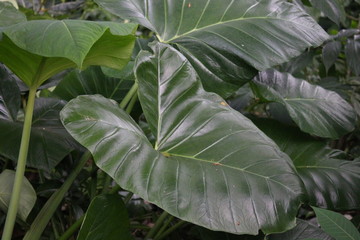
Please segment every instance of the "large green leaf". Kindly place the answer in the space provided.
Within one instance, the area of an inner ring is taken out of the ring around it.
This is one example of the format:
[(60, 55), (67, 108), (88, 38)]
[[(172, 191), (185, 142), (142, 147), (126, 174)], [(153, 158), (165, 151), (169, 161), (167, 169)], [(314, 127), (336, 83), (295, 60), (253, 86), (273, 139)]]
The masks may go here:
[(309, 240), (314, 239), (314, 240), (318, 239), (319, 240), (334, 240), (334, 239), (318, 227), (306, 221), (299, 219), (297, 219), (297, 223), (296, 227), (284, 233), (277, 234), (273, 234), (268, 237), (268, 240)]
[(338, 138), (354, 129), (356, 116), (352, 106), (343, 99), (336, 93), (325, 89), (319, 86), (313, 85), (304, 80), (295, 78), (291, 75), (286, 73), (281, 73), (275, 70), (267, 70), (258, 75), (251, 84), (256, 94), (262, 99), (266, 101), (275, 102), (279, 103), (285, 106), (294, 122), (299, 126), (302, 131), (322, 137)]
[[(24, 177), (21, 189), (21, 197), (19, 201), (18, 216), (21, 220), (26, 221), (27, 217), (31, 211), (35, 204), (37, 198), (36, 193), (29, 181)], [(10, 170), (4, 170), (0, 175), (0, 209), (6, 212), (10, 203), (11, 193), (12, 195), (13, 186), (15, 178), (15, 172)]]
[[(28, 166), (42, 169), (50, 171), (53, 168), (68, 154), (77, 146), (71, 136), (66, 132), (59, 119), (59, 112), (64, 106), (66, 102), (56, 99), (49, 99), (39, 98), (36, 99), (33, 120), (27, 163)], [(23, 126), (23, 122), (19, 121), (14, 121), (10, 119), (0, 119), (0, 154), (14, 161), (17, 161), (21, 139)]]
[(173, 215), (183, 219), (208, 228), (240, 234), (257, 234), (259, 229), (265, 232), (277, 232), (287, 230), (295, 225), (295, 217), (302, 197), (302, 184), (295, 171), (290, 159), (278, 149), (272, 140), (267, 137), (245, 117), (225, 104), (224, 100), (215, 94), (205, 92), (194, 70), (184, 56), (167, 45), (159, 44), (153, 47), (155, 57), (147, 52), (141, 53), (136, 65), (136, 76), (139, 83), (139, 96), (147, 119), (154, 134), (157, 138), (154, 149), (136, 123), (114, 103), (100, 96), (81, 96), (70, 102), (61, 112), (62, 121), (72, 136), (91, 151), (98, 166), (116, 180), (122, 187), (139, 195), (148, 201), (153, 202)]
[(69, 73), (57, 86), (53, 93), (60, 98), (68, 101), (80, 95), (93, 94), (100, 94), (108, 98), (114, 99), (116, 101), (120, 102), (127, 92), (131, 87), (134, 82), (132, 81), (108, 77), (104, 75), (99, 67), (91, 67), (84, 71), (75, 70)]
[(342, 49), (342, 45), (340, 41), (330, 41), (323, 47), (322, 56), (323, 62), (326, 68), (327, 73), (330, 68), (336, 61)]
[(128, 240), (133, 239), (130, 233), (130, 224), (127, 213), (125, 205), (121, 199), (121, 197), (117, 195), (100, 195), (92, 200), (86, 213), (85, 218), (78, 235), (77, 240), (93, 240), (97, 239), (116, 240)]
[(259, 70), (263, 70), (286, 61), (298, 55), (307, 47), (319, 45), (329, 37), (320, 26), (309, 16), (296, 6), (281, 0), (244, 0), (240, 1), (228, 0), (203, 0), (191, 1), (187, 0), (177, 1), (109, 0), (96, 0), (101, 6), (118, 16), (136, 21), (154, 31), (161, 42), (174, 43), (191, 62), (204, 82), (204, 87), (226, 96), (251, 79), (256, 72), (249, 65)]
[(52, 21), (50, 20), (39, 20), (20, 23), (4, 29), (0, 33), (0, 39), (2, 37), (0, 44), (0, 61), (4, 63), (29, 86), (39, 86), (50, 77), (59, 72), (67, 68), (78, 67), (83, 69), (90, 65), (100, 65), (120, 69), (127, 63), (131, 55), (135, 37), (133, 35), (137, 25), (105, 22), (95, 22), (75, 20)]
[(338, 25), (340, 25), (340, 23), (345, 23), (346, 17), (345, 9), (341, 0), (310, 0), (311, 4), (322, 12), (330, 19)]
[(13, 121), (17, 119), (17, 114), (20, 107), (21, 101), (20, 91), (17, 85), (15, 80), (7, 71), (3, 66), (0, 66), (0, 119), (9, 119)]
[(21, 22), (26, 21), (26, 16), (22, 13), (17, 10), (10, 2), (4, 2), (0, 1), (0, 28), (3, 27), (8, 26)]
[(360, 208), (360, 161), (352, 161), (333, 159), (331, 158), (334, 151), (328, 147), (326, 141), (315, 139), (309, 135), (301, 132), (296, 128), (285, 125), (272, 120), (264, 119), (262, 120), (258, 119), (253, 121), (262, 131), (275, 141), (282, 151), (288, 154), (293, 161), (298, 172), (305, 185), (307, 192), (307, 198), (310, 204), (330, 209), (335, 209), (348, 210)]
[(339, 213), (334, 212), (327, 210), (314, 207), (312, 207), (316, 213), (317, 219), (322, 229), (337, 240), (356, 240), (360, 239), (360, 233), (352, 223), (342, 215)]

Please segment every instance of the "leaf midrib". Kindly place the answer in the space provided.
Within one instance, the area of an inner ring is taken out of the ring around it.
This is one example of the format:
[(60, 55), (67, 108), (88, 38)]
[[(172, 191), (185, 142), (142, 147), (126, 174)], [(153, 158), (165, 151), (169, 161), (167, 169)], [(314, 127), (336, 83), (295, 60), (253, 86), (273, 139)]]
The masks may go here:
[[(258, 19), (273, 20), (277, 20), (281, 21), (290, 22), (290, 23), (304, 27), (304, 28), (314, 30), (311, 27), (304, 25), (285, 19), (273, 17), (261, 17), (257, 16), (259, 17), (252, 17), (244, 18), (242, 17), (226, 21), (222, 21), (212, 24), (210, 24), (200, 28), (195, 28), (189, 31), (185, 32), (180, 35), (177, 35), (177, 34), (169, 39), (165, 40), (157, 32), (157, 36), (160, 42), (167, 43), (169, 43), (175, 40), (186, 36), (191, 34), (191, 33), (204, 30), (208, 28), (212, 28), (212, 27), (233, 22), (239, 21), (243, 21), (255, 19), (258, 20)], [(149, 22), (150, 22), (150, 19), (146, 18)]]

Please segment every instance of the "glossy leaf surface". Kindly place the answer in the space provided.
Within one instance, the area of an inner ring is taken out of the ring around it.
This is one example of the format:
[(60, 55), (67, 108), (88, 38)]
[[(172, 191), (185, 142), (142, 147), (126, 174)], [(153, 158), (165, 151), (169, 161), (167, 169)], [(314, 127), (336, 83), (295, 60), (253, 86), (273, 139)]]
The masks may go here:
[(120, 195), (100, 195), (93, 199), (89, 206), (87, 211), (82, 225), (78, 235), (77, 240), (92, 240), (96, 239), (117, 240), (129, 240), (134, 238), (130, 234), (130, 223), (128, 218), (127, 211), (125, 205), (121, 199)]
[(337, 240), (355, 240), (360, 239), (360, 234), (359, 232), (351, 222), (342, 215), (340, 213), (334, 212), (324, 209), (313, 207), (312, 207), (316, 214), (317, 218), (318, 221), (322, 229)]
[(338, 138), (354, 129), (356, 117), (355, 113), (351, 105), (349, 104), (336, 93), (325, 89), (319, 86), (313, 85), (304, 80), (295, 78), (291, 75), (286, 73), (282, 73), (275, 70), (268, 70), (259, 74), (252, 83), (253, 89), (258, 96), (265, 101), (276, 102), (285, 106), (293, 121), (299, 126), (302, 131), (322, 137), (334, 138)]
[(139, 95), (145, 115), (156, 138), (155, 150), (151, 145), (136, 123), (114, 103), (100, 96), (83, 96), (71, 101), (61, 113), (63, 123), (72, 136), (91, 151), (98, 166), (116, 180), (122, 187), (135, 193), (180, 218), (211, 229), (241, 234), (257, 234), (260, 228), (265, 232), (283, 231), (294, 226), (296, 213), (302, 197), (302, 183), (295, 172), (290, 159), (278, 149), (278, 147), (246, 118), (225, 104), (224, 100), (215, 94), (205, 92), (194, 70), (184, 56), (171, 47), (160, 44), (153, 47), (155, 57), (147, 52), (141, 53), (136, 65), (136, 76), (139, 83)]
[(8, 26), (25, 21), (26, 21), (26, 16), (22, 13), (17, 10), (10, 2), (1, 2), (0, 0), (0, 27), (4, 27)]
[(307, 47), (319, 45), (329, 37), (318, 24), (308, 15), (292, 4), (277, 0), (250, 0), (236, 1), (232, 0), (162, 1), (122, 0), (97, 0), (100, 6), (123, 18), (133, 20), (157, 33), (158, 39), (162, 42), (177, 44), (178, 48), (190, 61), (204, 82), (205, 89), (214, 91), (222, 95), (227, 96), (251, 79), (256, 73), (252, 67), (263, 70), (286, 61), (298, 55)]
[(340, 0), (310, 0), (311, 4), (325, 14), (325, 15), (339, 26), (341, 22), (342, 23), (345, 23), (346, 17), (346, 15), (343, 4)]
[(106, 22), (95, 22), (75, 20), (64, 20), (60, 21), (42, 20), (36, 20), (17, 24), (18, 25), (3, 29), (0, 33), (2, 36), (2, 41), (0, 41), (0, 61), (4, 63), (23, 81), (29, 86), (39, 86), (50, 77), (63, 70), (69, 68), (77, 67), (83, 69), (90, 65), (100, 65), (120, 69), (127, 63), (130, 58), (135, 38), (133, 34), (137, 25), (131, 24), (125, 24)]
[[(42, 169), (50, 171), (54, 167), (68, 154), (74, 149), (77, 145), (70, 135), (66, 132), (59, 119), (59, 112), (64, 106), (66, 102), (55, 99), (44, 99), (38, 98), (36, 100), (33, 119), (27, 164), (28, 166)], [(0, 154), (14, 161), (17, 161), (19, 150), (23, 126), (23, 122), (19, 121), (13, 121), (9, 119), (0, 119)]]
[(100, 94), (108, 98), (114, 99), (116, 101), (120, 102), (127, 92), (131, 87), (134, 82), (132, 81), (115, 78), (108, 77), (104, 75), (99, 67), (91, 67), (82, 72), (75, 70), (68, 74), (57, 86), (53, 93), (57, 96), (64, 100), (68, 101), (80, 95), (93, 94)]
[(354, 37), (348, 38), (345, 48), (346, 59), (348, 64), (355, 75), (358, 76), (360, 75), (360, 35), (355, 35)]
[(307, 200), (313, 205), (329, 209), (348, 210), (360, 208), (360, 176), (360, 161), (352, 161), (332, 159), (333, 150), (328, 147), (326, 141), (314, 139), (307, 134), (303, 133), (296, 128), (292, 127), (270, 120), (254, 120), (257, 126), (266, 134), (277, 143), (281, 150), (288, 154), (293, 161), (298, 172), (305, 185), (307, 192)]
[[(29, 181), (24, 177), (21, 192), (21, 197), (19, 203), (18, 216), (21, 220), (25, 221), (35, 204), (37, 198), (36, 193)], [(15, 178), (15, 172), (10, 170), (4, 170), (0, 175), (0, 209), (6, 212), (10, 203), (11, 193), (12, 195), (13, 186)]]
[(284, 233), (277, 234), (273, 234), (268, 237), (268, 240), (312, 240), (310, 239), (317, 240), (335, 240), (321, 229), (318, 227), (306, 221), (299, 219), (297, 219), (297, 223), (296, 227)]

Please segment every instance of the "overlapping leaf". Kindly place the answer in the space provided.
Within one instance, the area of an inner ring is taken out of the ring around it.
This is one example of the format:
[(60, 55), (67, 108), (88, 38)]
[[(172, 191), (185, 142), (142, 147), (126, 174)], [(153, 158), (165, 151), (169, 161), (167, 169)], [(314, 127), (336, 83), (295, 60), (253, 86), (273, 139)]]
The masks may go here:
[(117, 240), (129, 240), (133, 239), (130, 233), (130, 224), (125, 205), (121, 199), (121, 197), (117, 195), (100, 195), (92, 200), (86, 213), (85, 218), (78, 235), (77, 240), (92, 240), (96, 239)]
[(4, 63), (23, 81), (29, 86), (39, 86), (50, 77), (64, 69), (75, 67), (84, 68), (90, 65), (100, 65), (120, 69), (127, 63), (131, 55), (135, 37), (133, 35), (136, 25), (105, 22), (95, 22), (75, 20), (52, 21), (50, 20), (38, 20), (20, 23), (0, 31), (2, 38), (0, 42), (0, 61)]
[(187, 0), (178, 1), (106, 0), (96, 0), (100, 5), (109, 11), (121, 17), (133, 20), (156, 32), (160, 42), (175, 43), (183, 54), (189, 59), (204, 82), (204, 87), (226, 96), (230, 94), (253, 77), (256, 72), (249, 65), (259, 70), (263, 70), (286, 61), (298, 55), (307, 47), (319, 45), (329, 37), (314, 20), (295, 5), (279, 0), (244, 0), (240, 1), (228, 0), (199, 0), (195, 1)]
[[(65, 102), (57, 99), (46, 99), (38, 98), (36, 100), (32, 127), (27, 164), (29, 166), (50, 171), (54, 167), (68, 154), (77, 147), (76, 143), (63, 127), (59, 119), (59, 113), (65, 104)], [(9, 119), (0, 119), (0, 154), (14, 161), (17, 161), (21, 139), (23, 124), (21, 121)]]
[(20, 91), (16, 83), (14, 78), (8, 73), (4, 67), (0, 65), (0, 119), (6, 119), (13, 120), (13, 121), (17, 119), (17, 114), (20, 107), (21, 102), (20, 95)]
[(326, 16), (338, 25), (340, 25), (340, 23), (345, 23), (346, 17), (345, 9), (344, 8), (343, 3), (339, 0), (310, 0), (311, 4), (316, 8), (323, 12)]
[(63, 123), (72, 136), (91, 151), (98, 166), (110, 175), (125, 189), (132, 191), (147, 200), (156, 204), (177, 217), (211, 229), (241, 234), (248, 233), (257, 235), (259, 228), (266, 232), (278, 232), (291, 228), (295, 223), (295, 218), (302, 194), (302, 183), (295, 172), (290, 159), (278, 149), (278, 147), (246, 118), (225, 104), (224, 100), (215, 94), (205, 92), (194, 70), (184, 56), (167, 45), (159, 44), (153, 47), (155, 55), (145, 52), (141, 53), (136, 65), (136, 76), (139, 83), (139, 95), (146, 117), (157, 140), (154, 149), (136, 123), (114, 103), (100, 96), (82, 96), (70, 102), (61, 113)]
[(350, 68), (356, 76), (359, 76), (360, 74), (360, 60), (359, 62), (360, 56), (360, 35), (358, 34), (352, 37), (348, 38), (347, 43), (345, 47), (345, 51), (346, 57), (347, 62)]
[(283, 233), (270, 235), (268, 238), (270, 240), (312, 240), (310, 239), (319, 240), (334, 240), (333, 238), (318, 227), (306, 221), (299, 219), (297, 219), (297, 223), (296, 227), (287, 232)]
[(285, 73), (281, 73), (274, 70), (268, 70), (259, 74), (252, 83), (253, 89), (259, 97), (266, 101), (275, 102), (279, 103), (285, 106), (294, 122), (299, 126), (302, 131), (322, 137), (337, 138), (353, 130), (355, 126), (356, 115), (351, 105), (344, 100), (336, 93), (325, 89), (319, 86), (313, 85), (303, 80), (295, 78), (289, 74)]
[(17, 10), (10, 2), (1, 2), (0, 0), (0, 27), (4, 27), (8, 26), (21, 22), (26, 21), (26, 16), (22, 13)]
[(334, 151), (328, 147), (326, 141), (320, 140), (316, 140), (307, 134), (303, 133), (296, 128), (281, 124), (275, 121), (266, 119), (262, 120), (258, 119), (254, 121), (259, 128), (277, 143), (281, 150), (288, 154), (293, 161), (298, 172), (305, 185), (307, 192), (307, 200), (313, 205), (329, 209), (348, 210), (360, 208), (360, 176), (360, 161), (352, 161), (332, 159)]
[(91, 67), (86, 70), (81, 72), (75, 70), (68, 74), (57, 86), (53, 93), (57, 96), (64, 100), (68, 101), (80, 95), (93, 94), (100, 94), (108, 98), (110, 98), (120, 102), (127, 92), (131, 87), (134, 82), (132, 81), (115, 78), (108, 77), (104, 75), (99, 67)]
[[(19, 207), (18, 216), (25, 222), (28, 216), (35, 204), (37, 198), (36, 193), (31, 184), (25, 177), (22, 184), (21, 197), (19, 201)], [(0, 175), (0, 209), (6, 212), (9, 206), (15, 178), (15, 172), (10, 170), (4, 170)]]

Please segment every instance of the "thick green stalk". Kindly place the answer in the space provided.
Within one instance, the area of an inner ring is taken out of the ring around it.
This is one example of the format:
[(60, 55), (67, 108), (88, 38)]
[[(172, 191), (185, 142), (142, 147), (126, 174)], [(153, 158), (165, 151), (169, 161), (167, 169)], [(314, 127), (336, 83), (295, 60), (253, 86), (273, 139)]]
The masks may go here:
[(85, 164), (91, 156), (91, 153), (88, 151), (83, 154), (83, 155), (74, 170), (69, 176), (61, 187), (50, 197), (33, 222), (30, 227), (23, 240), (33, 240), (40, 239), (41, 235), (49, 221), (58, 207), (67, 192), (71, 186), (75, 179), (82, 169)]
[(84, 215), (78, 219), (71, 227), (69, 227), (67, 231), (59, 238), (56, 240), (66, 240), (70, 238), (80, 227), (81, 226), (83, 221), (85, 217), (85, 215)]
[(126, 105), (130, 102), (133, 97), (133, 95), (137, 92), (138, 88), (138, 84), (135, 82), (124, 98), (121, 102), (119, 106), (123, 109), (127, 106)]
[(161, 240), (163, 239), (179, 228), (183, 227), (185, 225), (189, 223), (184, 221), (180, 220), (182, 221), (180, 221), (171, 227), (166, 231), (158, 237), (156, 238), (153, 239), (155, 240)]
[(22, 184), (23, 182), (29, 145), (33, 113), (36, 93), (37, 89), (35, 86), (30, 89), (27, 106), (26, 106), (24, 126), (23, 129), (21, 142), (16, 171), (14, 184), (13, 187), (12, 194), (6, 219), (2, 240), (11, 240), (12, 234), (14, 227), (19, 203)]
[(153, 227), (148, 233), (145, 238), (146, 240), (151, 239), (152, 239), (154, 235), (158, 232), (158, 230), (162, 227), (163, 223), (168, 216), (170, 214), (165, 211), (163, 211), (163, 212), (160, 216), (155, 223), (155, 225)]

